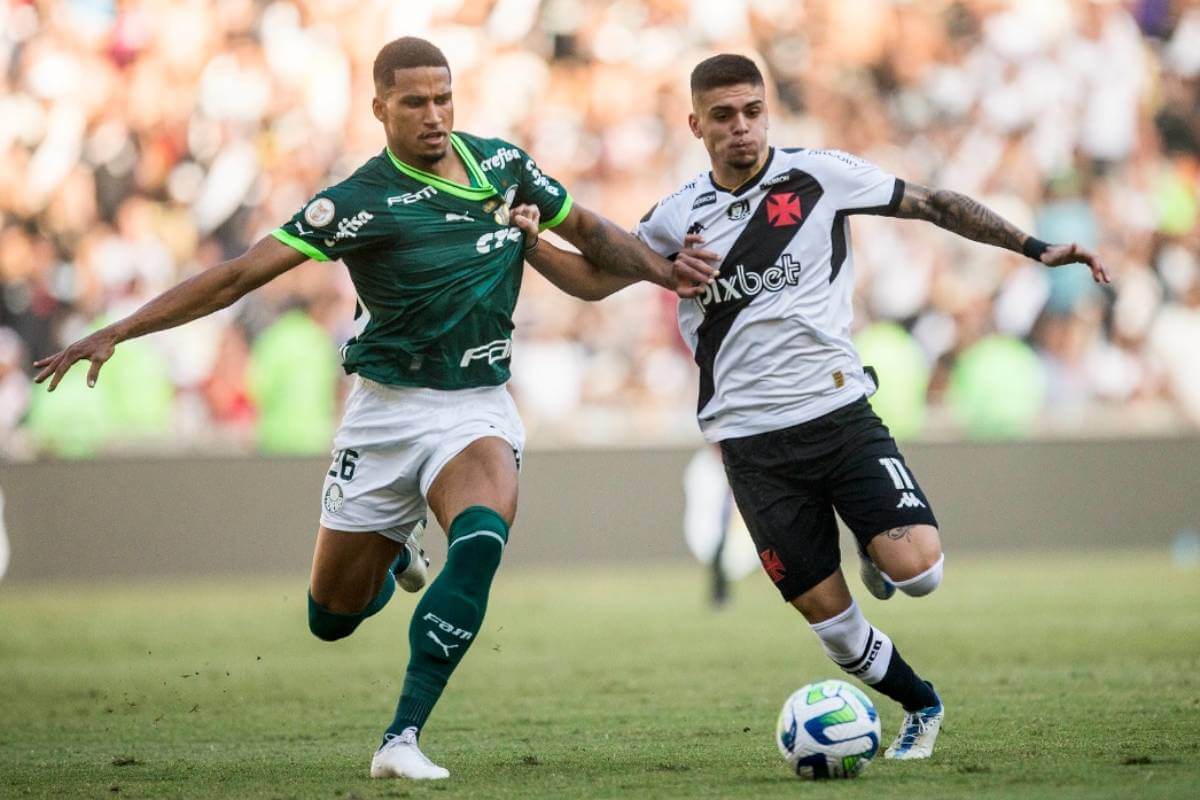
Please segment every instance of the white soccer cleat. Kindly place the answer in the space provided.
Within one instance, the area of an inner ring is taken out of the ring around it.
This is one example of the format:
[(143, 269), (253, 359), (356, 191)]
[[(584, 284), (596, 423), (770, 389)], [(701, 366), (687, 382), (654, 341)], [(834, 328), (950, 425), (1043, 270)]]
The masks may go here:
[(370, 774), (371, 778), (406, 778), (416, 780), (436, 780), (449, 778), (449, 771), (435, 764), (419, 750), (417, 738), (417, 728), (411, 727), (406, 729), (398, 736), (391, 736), (376, 752), (372, 760)]
[(897, 760), (909, 760), (929, 758), (932, 754), (944, 715), (944, 707), (940, 701), (936, 705), (912, 712), (907, 712), (897, 737), (885, 752), (885, 758)]
[(864, 552), (860, 551), (860, 576), (864, 585), (873, 596), (881, 600), (888, 600), (896, 593), (896, 587), (887, 578), (869, 556)]
[(395, 575), (397, 585), (406, 591), (412, 593), (420, 590), (427, 584), (429, 560), (423, 549), (423, 537), (426, 526), (424, 522), (419, 522), (414, 528), (405, 544), (410, 556), (410, 563), (404, 570)]

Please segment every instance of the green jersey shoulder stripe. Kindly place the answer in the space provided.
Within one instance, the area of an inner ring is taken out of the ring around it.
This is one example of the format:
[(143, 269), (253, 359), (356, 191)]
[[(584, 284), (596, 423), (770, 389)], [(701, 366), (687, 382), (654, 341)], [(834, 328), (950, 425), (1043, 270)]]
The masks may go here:
[(544, 231), (556, 227), (565, 219), (573, 205), (573, 200), (570, 194), (567, 194), (561, 206), (556, 214), (549, 220), (542, 222), (539, 226), (539, 231)]
[(326, 262), (331, 259), (309, 243), (289, 233), (282, 228), (277, 228), (271, 232), (271, 235), (278, 240), (292, 247), (310, 258), (319, 261)]

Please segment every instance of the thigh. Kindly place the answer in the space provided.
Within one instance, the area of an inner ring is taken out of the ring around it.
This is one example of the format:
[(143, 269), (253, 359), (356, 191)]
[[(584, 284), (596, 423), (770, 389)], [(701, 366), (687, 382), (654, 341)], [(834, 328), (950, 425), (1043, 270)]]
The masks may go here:
[(794, 471), (774, 467), (769, 469), (754, 466), (754, 450), (761, 448), (776, 450), (780, 445), (767, 434), (752, 442), (722, 443), (727, 476), (739, 511), (754, 542), (764, 569), (784, 599), (790, 602), (831, 576), (839, 569), (840, 557), (836, 519), (829, 501), (818, 482), (803, 479)]
[(450, 524), (466, 508), (477, 505), (493, 509), (511, 526), (517, 513), (518, 477), (525, 436), (524, 429), (511, 396), (503, 386), (446, 393), (439, 413), (441, 434), (421, 470), (420, 488), (443, 529), (448, 532)]
[(320, 523), (325, 529), (347, 532), (378, 533), (403, 543), (413, 528), (426, 518), (425, 504), (420, 491), (420, 470), (432, 451), (429, 442), (438, 440), (438, 433), (428, 422), (428, 404), (420, 393), (387, 387), (358, 378), (348, 398), (342, 421), (335, 436), (331, 463), (326, 473), (322, 490)]
[(484, 506), (495, 511), (511, 526), (515, 518), (518, 493), (518, 469), (516, 456), (510, 442), (498, 437), (488, 436), (473, 441), (446, 462), (433, 478), (426, 496), (429, 505), (443, 529), (448, 532), (453, 520), (463, 511), (472, 506)]
[[(831, 471), (828, 482), (834, 506), (862, 547), (870, 550), (872, 544), (881, 534), (903, 528), (910, 532), (918, 528), (928, 528), (936, 532), (937, 522), (925, 493), (913, 475), (891, 436), (881, 422), (874, 418), (872, 424), (859, 432), (842, 446), (837, 466)], [(899, 546), (911, 544), (911, 534), (907, 541), (902, 539)]]
[(395, 540), (376, 533), (368, 532), (333, 530), (322, 524), (318, 530), (310, 581), (310, 592), (317, 603), (334, 613), (356, 613), (366, 607), (377, 594), (387, 576), (389, 567), (404, 545)]

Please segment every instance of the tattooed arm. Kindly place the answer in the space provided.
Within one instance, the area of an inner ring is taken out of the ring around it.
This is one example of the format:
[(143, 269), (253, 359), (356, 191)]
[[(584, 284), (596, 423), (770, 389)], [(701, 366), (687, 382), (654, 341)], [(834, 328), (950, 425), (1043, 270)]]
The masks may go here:
[[(524, 233), (525, 260), (554, 285), (565, 293), (587, 301), (599, 300), (637, 281), (639, 276), (619, 275), (602, 269), (583, 255), (566, 251), (540, 240), (539, 233), (540, 212), (537, 206), (531, 204), (513, 207), (510, 220)], [(671, 287), (682, 297), (693, 297), (703, 292), (703, 286), (680, 275), (681, 270), (692, 269), (702, 272), (713, 268), (701, 258), (697, 259), (691, 250), (685, 250), (671, 263), (651, 252), (652, 258), (665, 262), (667, 269), (673, 271), (676, 284)], [(710, 255), (715, 261), (715, 254), (699, 254)]]
[(1075, 263), (1087, 264), (1096, 283), (1109, 283), (1111, 278), (1097, 255), (1074, 243), (1062, 245), (1048, 244), (1028, 235), (982, 204), (970, 197), (950, 190), (934, 189), (908, 182), (894, 217), (925, 220), (966, 238), (1021, 253), (1051, 267)]
[(580, 250), (583, 258), (600, 271), (618, 277), (651, 282), (688, 296), (694, 295), (697, 286), (711, 282), (717, 270), (702, 262), (670, 261), (657, 254), (637, 238), (607, 219), (576, 204), (553, 231)]

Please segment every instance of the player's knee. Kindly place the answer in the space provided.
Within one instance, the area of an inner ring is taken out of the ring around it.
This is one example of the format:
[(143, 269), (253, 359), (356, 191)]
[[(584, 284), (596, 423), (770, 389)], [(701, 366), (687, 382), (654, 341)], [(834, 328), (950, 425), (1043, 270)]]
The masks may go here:
[(342, 614), (334, 612), (317, 603), (309, 592), (308, 597), (308, 622), (311, 633), (320, 640), (330, 642), (339, 640), (348, 636), (355, 631), (364, 618), (361, 614)]
[(928, 595), (938, 588), (942, 580), (944, 563), (944, 555), (938, 551), (935, 557), (926, 560), (920, 566), (925, 567), (910, 578), (899, 580), (891, 579), (893, 584), (901, 591), (910, 596), (919, 597)]

